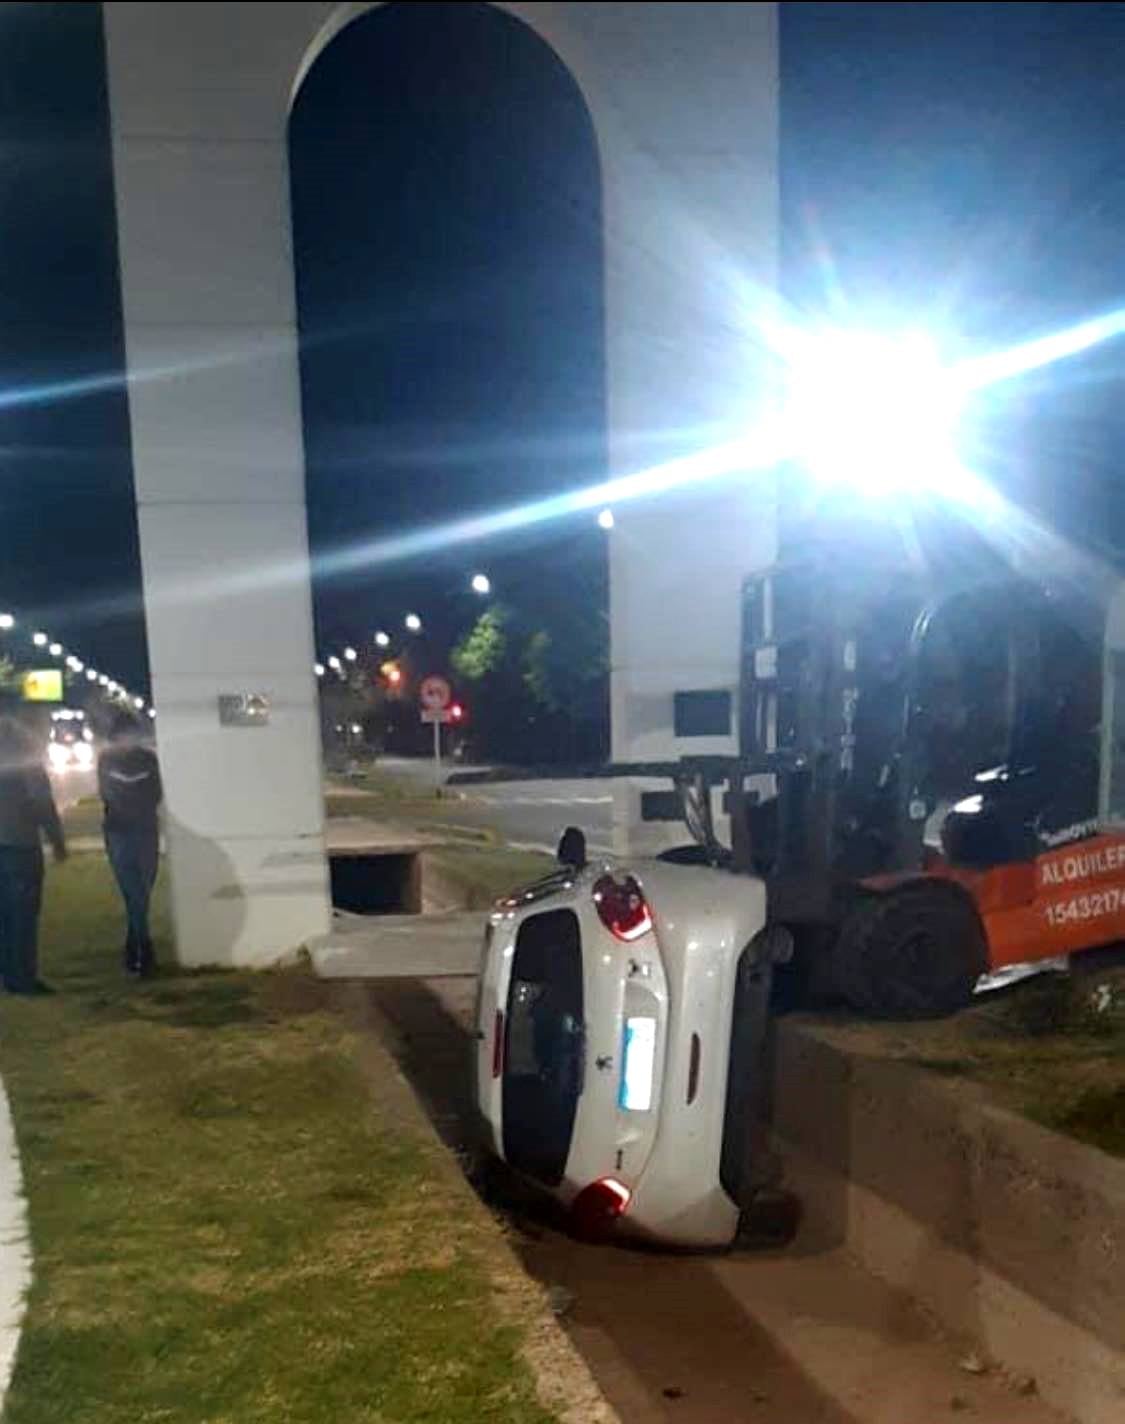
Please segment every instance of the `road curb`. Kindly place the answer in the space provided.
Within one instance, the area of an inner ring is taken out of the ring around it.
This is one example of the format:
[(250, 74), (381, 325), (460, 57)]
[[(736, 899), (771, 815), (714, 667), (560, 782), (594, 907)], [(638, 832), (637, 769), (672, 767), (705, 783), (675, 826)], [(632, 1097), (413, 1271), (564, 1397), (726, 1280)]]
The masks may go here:
[(802, 1199), (807, 1219), (830, 1241), (847, 1248), (867, 1271), (910, 1296), (976, 1355), (1012, 1375), (1029, 1381), (1046, 1402), (1084, 1424), (1118, 1424), (1125, 1415), (1125, 1237), (1125, 1162), (994, 1105), (978, 1085), (951, 1081), (891, 1057), (861, 1051), (834, 1026), (783, 1018), (776, 1027), (774, 1128), (789, 1183)]
[(372, 1011), (362, 985), (339, 981), (330, 988), (330, 1000), (360, 1037), (361, 1065), (366, 1075), (380, 1084), (381, 1094), (393, 1085), (393, 1099), (389, 1105), (401, 1124), (427, 1144), (468, 1217), (475, 1221), (486, 1244), (493, 1297), (504, 1324), (523, 1333), (521, 1353), (535, 1380), (540, 1402), (563, 1424), (622, 1424), (621, 1418), (608, 1402), (587, 1365), (553, 1314), (545, 1288), (527, 1274), (497, 1218), (489, 1211), (468, 1182), (456, 1157), (442, 1140), (424, 1105), (381, 1036), (386, 1030), (378, 1014)]
[(0, 1081), (0, 1411), (3, 1406), (16, 1358), (31, 1280), (31, 1256), (26, 1205), (20, 1157), (8, 1098), (4, 1085)]

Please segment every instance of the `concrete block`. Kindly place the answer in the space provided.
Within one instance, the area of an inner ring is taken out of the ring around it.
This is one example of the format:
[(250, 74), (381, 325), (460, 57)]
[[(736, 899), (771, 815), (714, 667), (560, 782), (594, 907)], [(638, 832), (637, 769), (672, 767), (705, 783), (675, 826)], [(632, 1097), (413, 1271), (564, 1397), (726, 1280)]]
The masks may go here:
[(790, 1183), (800, 1192), (813, 1235), (846, 1246), (866, 1268), (919, 1301), (956, 1336), (968, 1340), (1013, 1373), (1032, 1375), (1043, 1398), (1083, 1424), (1117, 1424), (1125, 1412), (1125, 1163), (992, 1105), (973, 1084), (949, 1082), (895, 1060), (856, 1050), (845, 1030), (786, 1018), (777, 1023), (774, 1126)]

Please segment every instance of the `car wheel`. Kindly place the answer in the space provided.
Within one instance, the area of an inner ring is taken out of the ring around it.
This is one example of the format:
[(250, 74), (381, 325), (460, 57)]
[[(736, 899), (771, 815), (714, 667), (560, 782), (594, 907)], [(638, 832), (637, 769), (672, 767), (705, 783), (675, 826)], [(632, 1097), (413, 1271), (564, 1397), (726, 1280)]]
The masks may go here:
[(915, 1020), (945, 1017), (968, 1005), (977, 981), (987, 968), (986, 940), (977, 909), (966, 892), (950, 882), (927, 877), (887, 891), (865, 895), (848, 914), (832, 952), (833, 979), (838, 993), (850, 1007), (868, 1016), (885, 1019)]

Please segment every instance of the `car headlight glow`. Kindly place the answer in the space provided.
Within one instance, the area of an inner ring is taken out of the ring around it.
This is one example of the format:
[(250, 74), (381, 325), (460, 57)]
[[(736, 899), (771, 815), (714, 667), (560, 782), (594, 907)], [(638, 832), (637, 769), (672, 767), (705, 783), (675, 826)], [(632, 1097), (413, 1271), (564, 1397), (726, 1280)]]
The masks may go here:
[(94, 749), (88, 741), (80, 741), (73, 746), (73, 753), (75, 762), (81, 769), (88, 769), (93, 766), (94, 758)]
[(48, 759), (53, 770), (63, 770), (69, 762), (69, 748), (64, 744), (52, 741), (48, 746)]

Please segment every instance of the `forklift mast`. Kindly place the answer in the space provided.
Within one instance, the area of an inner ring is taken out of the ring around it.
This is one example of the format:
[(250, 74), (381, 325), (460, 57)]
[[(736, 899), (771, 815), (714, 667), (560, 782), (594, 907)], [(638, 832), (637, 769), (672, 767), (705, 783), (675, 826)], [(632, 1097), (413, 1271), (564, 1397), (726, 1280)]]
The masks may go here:
[(906, 562), (821, 558), (785, 564), (750, 578), (744, 586), (739, 762), (751, 785), (732, 824), (735, 866), (768, 877), (776, 901), (790, 901), (800, 919), (830, 914), (834, 888), (876, 876), (921, 870), (927, 861), (926, 828), (935, 811), (980, 790), (976, 777), (994, 772), (992, 796), (1018, 802), (1028, 829), (1041, 820), (1081, 819), (1086, 793), (1075, 770), (1084, 757), (1100, 654), (1046, 589), (1013, 576), (952, 582)]
[(749, 868), (780, 882), (798, 877), (821, 883), (921, 865), (925, 807), (908, 735), (913, 694), (912, 649), (925, 630), (926, 590), (920, 575), (903, 563), (835, 563), (813, 558), (781, 565), (749, 579), (744, 586), (740, 714), (740, 760), (754, 783), (745, 808), (749, 842), (738, 848), (740, 860), (749, 854)]

